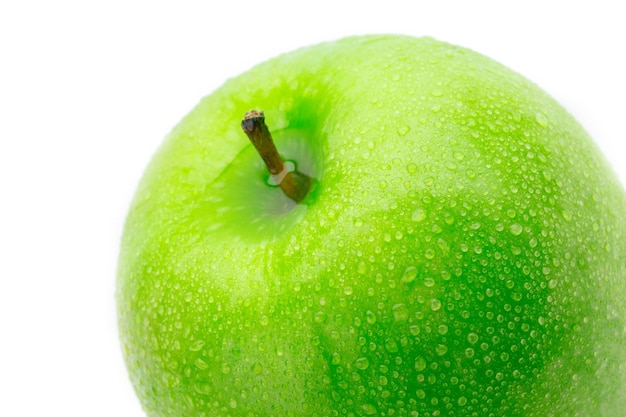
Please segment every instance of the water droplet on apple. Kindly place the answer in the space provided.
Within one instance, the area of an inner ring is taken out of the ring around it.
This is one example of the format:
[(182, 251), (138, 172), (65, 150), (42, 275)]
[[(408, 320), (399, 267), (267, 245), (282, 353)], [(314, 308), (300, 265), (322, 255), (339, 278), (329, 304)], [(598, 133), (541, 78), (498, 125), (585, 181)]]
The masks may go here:
[(417, 275), (417, 271), (416, 267), (412, 266), (408, 266), (410, 267), (407, 267), (403, 274), (401, 278), (401, 282), (405, 283), (409, 283), (414, 281)]
[(441, 301), (438, 299), (432, 299), (430, 303), (431, 310), (436, 311), (440, 310), (442, 306), (442, 305)]
[(409, 133), (411, 129), (409, 125), (402, 125), (397, 128), (397, 132), (401, 137), (405, 136)]
[(432, 91), (431, 94), (433, 97), (439, 97), (443, 96), (443, 94), (442, 90), (438, 89), (436, 89)]
[(562, 217), (568, 222), (572, 221), (571, 220), (571, 214), (567, 211), (564, 210), (562, 213)]
[(205, 341), (201, 340), (196, 340), (189, 348), (190, 351), (197, 351), (201, 350), (204, 345), (205, 345)]
[(425, 369), (427, 364), (425, 359), (424, 358), (420, 356), (415, 359), (415, 367), (416, 371), (421, 371)]
[(522, 233), (523, 229), (521, 225), (517, 223), (515, 223), (510, 226), (510, 230), (513, 235), (519, 235)]
[(420, 222), (424, 220), (427, 216), (425, 210), (422, 208), (417, 208), (412, 214), (412, 218), (411, 216), (412, 221), (416, 222)]
[(413, 163), (409, 163), (406, 165), (406, 169), (408, 173), (412, 174), (416, 172), (417, 170), (417, 164)]
[(545, 114), (541, 113), (542, 112), (537, 112), (535, 115), (535, 119), (536, 121), (541, 127), (546, 128), (548, 125), (548, 119)]
[(376, 314), (374, 313), (370, 310), (369, 309), (366, 313), (366, 319), (369, 324), (373, 324), (377, 322)]
[(407, 308), (405, 304), (400, 303), (395, 305), (394, 305), (392, 309), (395, 322), (403, 322), (407, 320), (409, 315), (408, 309)]
[(231, 372), (231, 368), (229, 364), (224, 363), (223, 365), (222, 363), (222, 369), (221, 369), (223, 374), (230, 374)]
[(360, 408), (362, 408), (365, 415), (376, 415), (377, 413), (377, 411), (375, 407), (371, 404), (365, 404)]
[(208, 365), (205, 361), (200, 358), (198, 358), (195, 360), (195, 364), (197, 368), (201, 370), (205, 370), (208, 369)]
[(475, 333), (469, 333), (467, 338), (469, 342), (469, 343), (473, 344), (477, 343), (478, 339), (478, 335)]
[(345, 286), (347, 287), (344, 287), (343, 291), (345, 295), (351, 295), (353, 292), (353, 288), (349, 286)]
[(390, 338), (388, 339), (387, 339), (385, 343), (385, 347), (388, 352), (393, 353), (398, 352), (399, 348), (397, 343), (394, 339)]
[(332, 356), (331, 363), (334, 365), (338, 365), (341, 361), (342, 357), (341, 356), (338, 352), (334, 352)]
[(369, 360), (365, 357), (359, 357), (355, 362), (356, 369), (365, 370), (369, 367)]

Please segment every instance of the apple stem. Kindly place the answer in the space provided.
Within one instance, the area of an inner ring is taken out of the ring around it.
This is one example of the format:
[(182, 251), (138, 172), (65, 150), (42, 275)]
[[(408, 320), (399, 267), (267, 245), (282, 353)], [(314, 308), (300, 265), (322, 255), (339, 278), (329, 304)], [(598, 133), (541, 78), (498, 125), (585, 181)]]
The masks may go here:
[(242, 121), (241, 126), (244, 131), (263, 160), (274, 181), (281, 189), (286, 196), (297, 203), (302, 202), (311, 188), (313, 181), (310, 177), (296, 170), (290, 171), (279, 154), (273, 140), (270, 132), (265, 122), (264, 112), (250, 109), (245, 115)]

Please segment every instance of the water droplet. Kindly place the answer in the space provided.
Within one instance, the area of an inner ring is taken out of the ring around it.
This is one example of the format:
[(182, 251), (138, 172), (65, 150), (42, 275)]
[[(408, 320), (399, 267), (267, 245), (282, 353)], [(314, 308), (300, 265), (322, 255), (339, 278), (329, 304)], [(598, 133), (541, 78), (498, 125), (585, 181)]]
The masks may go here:
[(441, 97), (443, 94), (442, 90), (436, 89), (432, 91), (431, 94), (434, 97)]
[(467, 338), (469, 342), (469, 343), (473, 344), (477, 343), (478, 339), (478, 335), (475, 333), (469, 333)]
[(263, 371), (263, 368), (261, 364), (259, 363), (257, 363), (252, 366), (252, 371), (257, 375), (261, 375)]
[(393, 306), (392, 311), (393, 309), (393, 314), (395, 322), (403, 322), (407, 320), (409, 315), (408, 309), (405, 305), (400, 303)]
[(190, 351), (197, 351), (201, 350), (205, 343), (203, 340), (196, 340), (189, 348)]
[(360, 357), (355, 362), (356, 369), (365, 370), (369, 367), (369, 361), (368, 359), (364, 357)]
[(208, 369), (208, 365), (205, 361), (200, 358), (198, 358), (195, 360), (195, 364), (198, 369), (204, 370)]
[(222, 373), (225, 374), (230, 374), (231, 372), (231, 368), (229, 364), (224, 363), (223, 365), (222, 363)]
[(417, 165), (414, 163), (410, 163), (406, 165), (406, 169), (408, 173), (412, 174), (416, 172), (417, 170)]
[(435, 252), (434, 250), (429, 248), (430, 249), (426, 249), (424, 256), (428, 259), (433, 259), (435, 256)]
[(388, 339), (387, 339), (385, 343), (385, 347), (387, 351), (393, 353), (398, 352), (399, 348), (397, 343), (394, 339), (390, 338)]
[(460, 396), (458, 400), (458, 404), (459, 406), (463, 406), (467, 404), (467, 398), (463, 396)]
[(267, 326), (269, 323), (269, 319), (266, 315), (262, 315), (259, 320), (259, 323), (263, 326)]
[(408, 125), (403, 125), (399, 127), (398, 126), (397, 133), (401, 136), (405, 136), (409, 133), (410, 129), (410, 126)]
[(558, 284), (558, 280), (554, 279), (553, 279), (549, 281), (548, 285), (550, 289), (552, 289), (556, 288)]
[(425, 359), (424, 358), (420, 356), (415, 359), (415, 367), (416, 371), (421, 371), (425, 369), (427, 364)]
[(336, 352), (334, 352), (332, 356), (331, 362), (333, 365), (337, 365), (341, 362), (341, 358), (342, 359), (340, 354)]
[(431, 310), (433, 311), (437, 311), (441, 309), (442, 305), (441, 301), (437, 299), (432, 299), (430, 303)]
[(376, 314), (374, 313), (370, 310), (369, 309), (366, 313), (366, 319), (369, 324), (373, 324), (377, 322)]
[(407, 268), (406, 269), (401, 278), (401, 282), (405, 283), (409, 283), (414, 281), (417, 275), (417, 271), (416, 267), (412, 266), (411, 266)]
[(548, 120), (545, 114), (541, 113), (542, 112), (537, 112), (535, 115), (535, 119), (536, 121), (541, 127), (546, 128), (548, 125)]
[(348, 286), (347, 286), (345, 287), (344, 287), (343, 291), (345, 295), (350, 295), (354, 292), (353, 291), (352, 287)]
[(515, 223), (510, 226), (510, 230), (513, 235), (517, 235), (516, 236), (521, 234), (523, 230), (522, 226), (519, 224)]
[(562, 217), (568, 222), (572, 221), (571, 220), (571, 214), (567, 211), (564, 210), (562, 213)]
[(448, 348), (446, 345), (440, 344), (435, 349), (438, 355), (441, 356), (445, 355), (447, 353), (448, 349)]
[(367, 415), (373, 415), (377, 414), (377, 410), (376, 409), (373, 405), (369, 404), (366, 404), (362, 405), (363, 412)]
[(412, 221), (416, 222), (420, 222), (424, 220), (426, 217), (426, 213), (424, 209), (420, 208), (417, 208), (412, 214), (412, 218), (411, 216)]

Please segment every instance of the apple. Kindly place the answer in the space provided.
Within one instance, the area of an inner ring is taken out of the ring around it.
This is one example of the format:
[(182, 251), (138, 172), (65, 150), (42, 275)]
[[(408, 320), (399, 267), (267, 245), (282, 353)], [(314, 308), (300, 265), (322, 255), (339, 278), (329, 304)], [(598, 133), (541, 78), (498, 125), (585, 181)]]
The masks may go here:
[[(301, 49), (268, 61), (229, 81), (205, 99), (171, 132), (147, 169), (130, 208), (122, 240), (116, 293), (121, 341), (130, 378), (149, 417), (275, 416), (626, 417), (626, 192), (584, 129), (556, 102), (526, 78), (475, 52), (432, 39), (390, 35), (353, 37)], [(282, 164), (273, 173), (246, 137), (263, 127)], [(300, 198), (290, 197), (281, 184), (281, 173), (310, 179)], [(249, 109), (258, 109), (255, 128), (243, 117)]]

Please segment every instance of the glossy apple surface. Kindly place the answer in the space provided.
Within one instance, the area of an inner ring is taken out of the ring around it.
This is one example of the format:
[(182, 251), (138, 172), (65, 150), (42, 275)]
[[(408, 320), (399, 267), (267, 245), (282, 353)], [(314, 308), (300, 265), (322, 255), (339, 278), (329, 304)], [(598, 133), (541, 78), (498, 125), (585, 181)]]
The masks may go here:
[[(273, 59), (230, 81), (204, 99), (171, 133), (147, 169), (128, 215), (120, 254), (117, 296), (121, 341), (132, 381), (149, 417), (285, 416), (554, 417), (626, 417), (626, 198), (624, 190), (587, 134), (561, 106), (525, 78), (476, 52), (428, 39), (393, 36), (352, 37), (304, 49)], [(241, 117), (251, 108), (262, 108), (281, 154), (318, 182), (303, 204), (295, 205), (268, 181), (267, 171), (240, 128)]]

